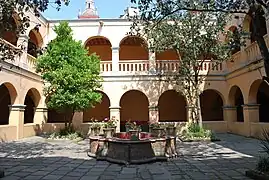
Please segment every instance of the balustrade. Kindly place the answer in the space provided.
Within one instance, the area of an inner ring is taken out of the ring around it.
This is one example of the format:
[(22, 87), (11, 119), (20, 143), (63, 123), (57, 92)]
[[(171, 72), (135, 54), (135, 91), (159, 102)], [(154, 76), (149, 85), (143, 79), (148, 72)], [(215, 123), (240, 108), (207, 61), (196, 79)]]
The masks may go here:
[(119, 71), (128, 72), (138, 72), (149, 71), (149, 61), (147, 60), (130, 60), (126, 61), (119, 61)]

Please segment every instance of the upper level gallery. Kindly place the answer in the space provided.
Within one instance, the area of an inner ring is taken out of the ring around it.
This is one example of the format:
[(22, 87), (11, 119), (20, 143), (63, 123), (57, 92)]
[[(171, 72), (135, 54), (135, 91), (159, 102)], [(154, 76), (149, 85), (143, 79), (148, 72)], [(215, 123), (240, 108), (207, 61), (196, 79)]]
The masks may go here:
[[(163, 52), (157, 53), (150, 52), (148, 48), (148, 42), (141, 37), (129, 36), (127, 34), (130, 30), (131, 23), (126, 19), (78, 19), (74, 20), (67, 20), (73, 31), (73, 35), (76, 40), (80, 40), (87, 50), (88, 48), (89, 54), (96, 53), (100, 58), (100, 64), (101, 74), (106, 77), (111, 76), (142, 75), (157, 75), (163, 72), (171, 72), (178, 70), (180, 62), (180, 58), (177, 53), (172, 50), (168, 50)], [(45, 20), (33, 17), (34, 19), (33, 24), (26, 33), (17, 37), (14, 32), (7, 32), (2, 36), (5, 42), (6, 43), (13, 48), (16, 48), (23, 43), (27, 50), (22, 54), (25, 54), (15, 59), (15, 61), (7, 61), (29, 71), (35, 73), (35, 63), (37, 55), (37, 49), (44, 47), (53, 39), (57, 36), (53, 30), (54, 26), (59, 24), (60, 21), (56, 20)], [(215, 64), (209, 60), (202, 62), (200, 74), (217, 75), (224, 75), (241, 68), (261, 58), (260, 52), (257, 44), (252, 36), (250, 36), (246, 43), (246, 46), (243, 46), (234, 51), (231, 59), (220, 64)], [(251, 20), (247, 16), (243, 18), (244, 30), (251, 33), (252, 29), (250, 27)], [(263, 33), (268, 47), (269, 44), (269, 38), (267, 35), (267, 28), (265, 18), (264, 21), (264, 26), (261, 30)], [(226, 29), (236, 33), (238, 24), (236, 22), (232, 22)], [(35, 30), (35, 24), (41, 24), (39, 31)]]

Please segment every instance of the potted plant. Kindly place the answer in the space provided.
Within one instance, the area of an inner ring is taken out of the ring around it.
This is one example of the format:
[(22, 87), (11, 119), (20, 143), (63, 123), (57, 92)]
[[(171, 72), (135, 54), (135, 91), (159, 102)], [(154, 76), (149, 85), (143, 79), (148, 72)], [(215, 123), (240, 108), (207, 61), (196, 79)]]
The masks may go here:
[(167, 137), (168, 136), (175, 136), (176, 134), (176, 128), (174, 123), (170, 123), (166, 124), (166, 129), (165, 129)]
[(151, 130), (151, 134), (152, 133), (157, 137), (161, 137), (165, 135), (165, 126), (162, 124), (158, 123), (154, 123), (150, 125)]
[(103, 125), (103, 130), (105, 139), (106, 138), (110, 138), (114, 136), (116, 129), (117, 125), (117, 121), (118, 121), (115, 117), (114, 115), (111, 119), (107, 118), (105, 118)]
[(90, 132), (90, 136), (99, 136), (100, 134), (101, 126), (102, 126), (101, 122), (100, 122), (97, 120), (92, 119), (91, 121)]
[(125, 125), (126, 128), (126, 132), (135, 131), (140, 131), (141, 129), (142, 128), (138, 125), (137, 124), (135, 121), (128, 120)]

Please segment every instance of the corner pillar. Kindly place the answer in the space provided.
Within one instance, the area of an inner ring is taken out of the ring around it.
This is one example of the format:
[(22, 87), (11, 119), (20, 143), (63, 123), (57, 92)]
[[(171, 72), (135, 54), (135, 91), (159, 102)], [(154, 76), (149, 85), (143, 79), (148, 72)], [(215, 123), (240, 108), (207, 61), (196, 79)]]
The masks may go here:
[(24, 113), (26, 105), (19, 104), (9, 105), (10, 112), (9, 121), (9, 125), (15, 126), (17, 127), (16, 134), (16, 139), (20, 139), (23, 138), (24, 121)]
[(29, 38), (26, 34), (20, 34), (18, 38), (17, 45), (17, 46), (21, 48), (23, 53), (22, 53), (20, 57), (20, 61), (22, 64), (23, 68), (27, 68), (26, 69), (28, 68), (27, 59), (28, 44)]
[(120, 108), (122, 107), (110, 107), (110, 119), (114, 118), (118, 120), (117, 125), (116, 132), (120, 132)]
[(112, 71), (117, 72), (119, 71), (119, 47), (112, 47)]
[(151, 124), (159, 122), (159, 111), (158, 106), (152, 105), (153, 106), (149, 106), (149, 124)]

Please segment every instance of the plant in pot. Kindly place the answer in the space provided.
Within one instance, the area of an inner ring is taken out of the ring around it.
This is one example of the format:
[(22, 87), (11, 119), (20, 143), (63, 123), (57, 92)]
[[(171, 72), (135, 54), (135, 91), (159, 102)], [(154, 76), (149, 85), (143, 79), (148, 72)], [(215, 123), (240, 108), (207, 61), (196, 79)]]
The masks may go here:
[(90, 134), (90, 136), (99, 136), (100, 134), (100, 132), (102, 124), (101, 122), (95, 119), (91, 119)]
[(161, 137), (165, 135), (165, 125), (160, 123), (154, 123), (150, 125), (151, 131), (151, 133), (155, 134), (154, 135), (154, 136), (159, 137)]
[(126, 132), (129, 132), (131, 137), (131, 139), (137, 139), (139, 137), (139, 133), (141, 130), (141, 126), (137, 125), (138, 124), (134, 121), (128, 120), (125, 125), (126, 129)]
[(176, 136), (176, 128), (174, 123), (169, 123), (167, 124), (166, 125), (166, 129), (165, 129), (167, 137), (168, 136)]
[(114, 115), (111, 119), (107, 118), (105, 118), (103, 125), (103, 130), (105, 139), (106, 138), (110, 138), (114, 136), (116, 129), (117, 125), (117, 121), (118, 121), (115, 117)]

